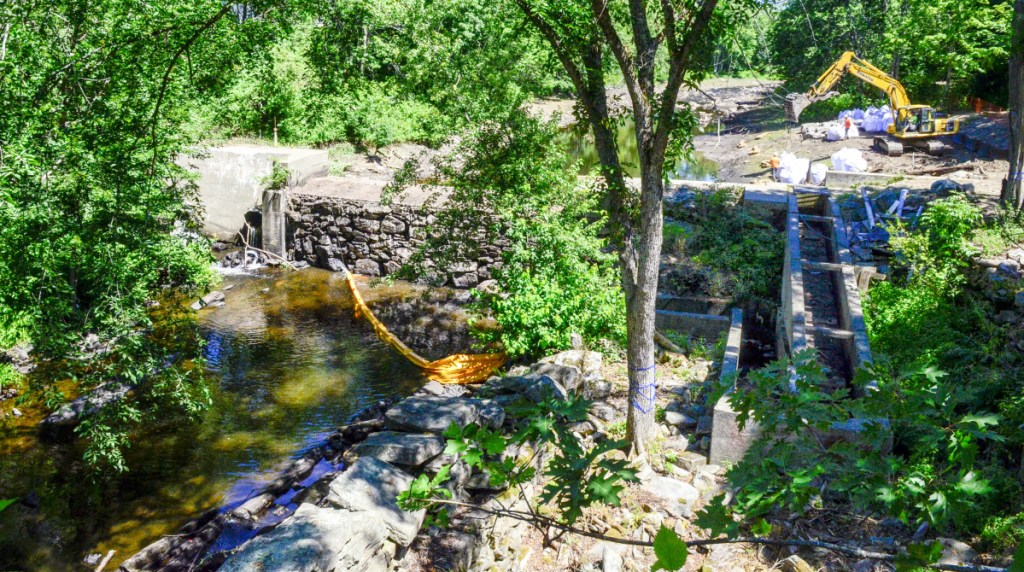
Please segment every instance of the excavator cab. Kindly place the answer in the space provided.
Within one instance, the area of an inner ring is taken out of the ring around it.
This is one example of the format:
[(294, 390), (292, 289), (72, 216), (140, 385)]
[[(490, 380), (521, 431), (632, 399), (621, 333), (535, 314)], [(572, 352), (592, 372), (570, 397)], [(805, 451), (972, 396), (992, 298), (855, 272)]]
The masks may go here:
[(903, 136), (927, 136), (935, 133), (936, 129), (935, 113), (933, 108), (923, 105), (914, 105), (901, 108), (897, 110), (895, 123), (892, 129), (891, 133)]

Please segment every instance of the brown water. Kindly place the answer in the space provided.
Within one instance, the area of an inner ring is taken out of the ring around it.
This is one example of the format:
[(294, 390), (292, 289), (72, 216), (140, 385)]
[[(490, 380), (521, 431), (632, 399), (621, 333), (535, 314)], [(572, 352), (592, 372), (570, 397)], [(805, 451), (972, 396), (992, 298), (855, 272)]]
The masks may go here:
[[(411, 393), (424, 382), (418, 370), (393, 350), (379, 342), (366, 322), (353, 319), (351, 298), (340, 276), (313, 268), (273, 278), (226, 277), (224, 286), (233, 284), (224, 307), (200, 312), (208, 341), (206, 351), (213, 404), (197, 424), (179, 419), (147, 424), (129, 454), (130, 472), (98, 487), (88, 484), (78, 445), (39, 442), (34, 426), (43, 413), (29, 408), (24, 418), (0, 420), (0, 498), (25, 497), (33, 508), (19, 503), (0, 514), (0, 570), (64, 571), (84, 568), (81, 562), (87, 554), (116, 550), (116, 555), (109, 568), (208, 509), (238, 504), (306, 449), (317, 445), (330, 431), (355, 412), (385, 397)], [(370, 289), (363, 283), (363, 291), (370, 305), (392, 302), (418, 309), (419, 289), (408, 285), (380, 286)], [(418, 348), (441, 356), (452, 347)], [(448, 343), (462, 343), (458, 336), (449, 336)]]

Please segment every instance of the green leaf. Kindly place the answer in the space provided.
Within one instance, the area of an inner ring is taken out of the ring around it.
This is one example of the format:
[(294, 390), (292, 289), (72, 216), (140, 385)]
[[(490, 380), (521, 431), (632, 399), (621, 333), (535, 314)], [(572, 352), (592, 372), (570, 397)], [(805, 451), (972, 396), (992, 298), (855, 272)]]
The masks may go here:
[(972, 471), (964, 475), (956, 487), (958, 491), (968, 495), (981, 495), (993, 491), (987, 480), (977, 478), (977, 474)]
[(961, 418), (960, 424), (975, 424), (980, 428), (984, 428), (987, 426), (996, 426), (999, 422), (999, 416), (995, 414), (985, 414), (981, 415), (969, 414)]
[(706, 505), (702, 511), (698, 512), (694, 524), (709, 531), (709, 535), (712, 539), (723, 534), (728, 537), (732, 538), (738, 535), (739, 531), (739, 525), (732, 517), (731, 510), (724, 503), (724, 495), (719, 495)]
[(461, 439), (463, 433), (461, 427), (453, 421), (443, 433), (443, 436), (448, 439)]
[(618, 494), (624, 487), (615, 483), (620, 480), (616, 475), (611, 477), (605, 478), (593, 477), (587, 485), (589, 491), (602, 502), (612, 505), (618, 505), (620, 501)]
[(474, 449), (465, 452), (462, 457), (462, 458), (468, 465), (473, 466), (481, 466), (482, 460), (482, 453), (479, 449)]
[(464, 453), (468, 448), (467, 444), (460, 440), (448, 440), (444, 453), (447, 455), (456, 455)]
[(19, 500), (20, 499), (0, 499), (0, 512), (7, 508)]
[(491, 433), (485, 437), (481, 443), (485, 451), (489, 454), (496, 455), (504, 451), (507, 445), (507, 440), (501, 435), (497, 433)]
[(451, 465), (444, 465), (438, 470), (436, 474), (431, 481), (432, 486), (437, 486), (449, 479), (451, 469)]
[(688, 555), (688, 548), (684, 541), (672, 530), (662, 525), (655, 537), (653, 547), (657, 559), (651, 568), (651, 572), (662, 570), (674, 571), (679, 570), (685, 565)]
[(936, 562), (941, 558), (943, 550), (942, 542), (937, 541), (931, 543), (911, 544), (907, 546), (907, 552), (903, 554), (898, 555), (895, 561), (897, 572), (912, 572), (922, 567), (925, 567)]
[(1008, 569), (1008, 572), (1024, 572), (1024, 543), (1022, 543), (1015, 552), (1012, 563)]
[(751, 533), (757, 536), (762, 537), (766, 537), (770, 535), (772, 529), (771, 524), (767, 522), (763, 517), (757, 521), (751, 526)]

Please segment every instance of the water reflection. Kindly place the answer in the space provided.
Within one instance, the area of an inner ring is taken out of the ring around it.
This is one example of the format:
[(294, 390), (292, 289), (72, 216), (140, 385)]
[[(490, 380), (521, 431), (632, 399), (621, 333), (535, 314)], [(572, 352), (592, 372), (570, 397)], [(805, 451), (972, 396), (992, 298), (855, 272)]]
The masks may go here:
[[(580, 164), (580, 174), (584, 175), (594, 173), (600, 164), (590, 131), (583, 133), (572, 128), (563, 134), (564, 142), (573, 161)], [(639, 158), (633, 122), (628, 121), (616, 128), (616, 137), (620, 160), (627, 177), (639, 177)], [(707, 159), (695, 151), (691, 160), (681, 159), (675, 165), (670, 178), (687, 180), (708, 181), (715, 181), (719, 169), (717, 163)]]
[[(351, 298), (342, 280), (328, 272), (312, 269), (275, 278), (227, 277), (226, 306), (204, 312), (201, 319), (208, 336), (206, 349), (212, 405), (197, 424), (178, 419), (148, 423), (127, 455), (131, 472), (99, 486), (87, 486), (79, 446), (36, 442), (31, 414), (17, 424), (0, 425), (0, 497), (38, 498), (38, 509), (19, 505), (0, 514), (0, 570), (70, 570), (88, 553), (117, 550), (110, 569), (139, 549), (207, 509), (240, 503), (303, 451), (316, 444), (353, 412), (388, 396), (410, 393), (424, 381), (419, 371), (389, 347), (379, 342), (365, 322), (354, 319)], [(408, 284), (376, 288), (366, 296), (379, 302), (419, 296)]]

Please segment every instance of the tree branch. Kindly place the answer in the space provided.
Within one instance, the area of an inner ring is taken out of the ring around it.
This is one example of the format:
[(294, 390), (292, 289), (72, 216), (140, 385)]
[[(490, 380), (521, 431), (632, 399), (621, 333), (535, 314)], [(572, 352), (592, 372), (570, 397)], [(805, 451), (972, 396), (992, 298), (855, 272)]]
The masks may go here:
[(671, 61), (669, 78), (663, 93), (654, 141), (654, 153), (656, 157), (663, 159), (672, 127), (672, 119), (674, 114), (679, 91), (689, 66), (690, 55), (698, 39), (702, 34), (709, 23), (719, 0), (705, 0), (700, 10), (691, 21), (690, 28), (683, 42), (670, 56)]
[(675, 30), (676, 18), (675, 10), (671, 3), (671, 0), (661, 0), (661, 4), (664, 22), (664, 28), (662, 32), (659, 36), (663, 35), (670, 54), (676, 51), (677, 45)]
[[(588, 91), (586, 82), (579, 68), (566, 51), (554, 29), (529, 7), (527, 0), (515, 0), (516, 5), (523, 11), (527, 18), (542, 34), (551, 46), (557, 57), (573, 83), (581, 99), (585, 97)], [(584, 101), (584, 106), (589, 107), (588, 102)]]
[(647, 19), (646, 8), (644, 0), (631, 0), (629, 2), (634, 43), (636, 51), (636, 63), (640, 85), (646, 100), (651, 101), (654, 95), (654, 74), (656, 46), (651, 35)]
[(2, 36), (2, 40), (0, 40), (0, 62), (4, 61), (6, 56), (8, 38), (11, 25), (9, 22), (4, 25), (4, 28)]
[(641, 113), (637, 105), (642, 105), (640, 97), (642, 88), (633, 69), (633, 58), (628, 49), (622, 42), (608, 12), (607, 0), (592, 0), (592, 11), (600, 29), (622, 71), (625, 83), (633, 104), (635, 114)]
[(170, 82), (170, 77), (180, 57), (200, 38), (202, 34), (213, 26), (229, 12), (234, 5), (228, 1), (218, 12), (195, 31), (184, 44), (180, 46), (174, 54), (163, 76), (151, 120), (151, 134), (153, 146), (153, 160), (154, 166), (157, 158), (157, 126), (159, 119), (159, 113)]
[[(643, 547), (653, 547), (653, 541), (636, 540), (610, 536), (575, 527), (536, 513), (531, 513), (503, 508), (499, 510), (476, 504), (444, 499), (427, 499), (423, 501), (478, 510), (494, 516), (510, 518), (527, 523), (539, 530), (545, 527), (549, 527), (591, 538), (624, 545)], [(767, 546), (815, 548), (827, 550), (848, 556), (890, 562), (894, 562), (898, 556), (893, 554), (869, 551), (854, 547), (813, 540), (791, 539), (778, 539), (759, 537), (739, 537), (735, 538), (723, 538), (688, 540), (682, 541), (689, 547), (699, 547), (726, 544), (754, 544)], [(1008, 572), (1007, 568), (979, 565), (930, 564), (928, 568), (952, 572)]]

